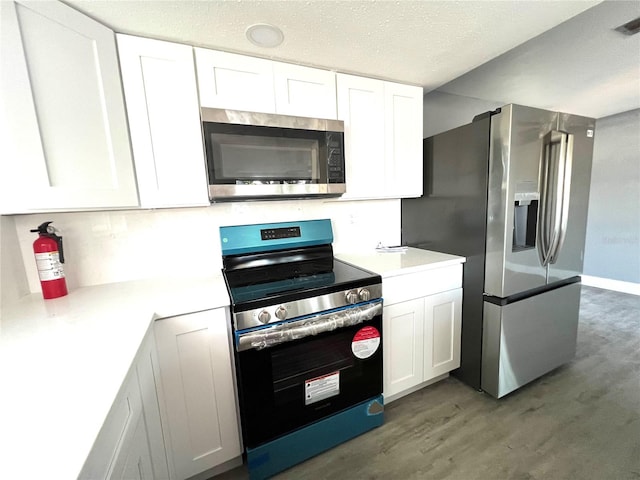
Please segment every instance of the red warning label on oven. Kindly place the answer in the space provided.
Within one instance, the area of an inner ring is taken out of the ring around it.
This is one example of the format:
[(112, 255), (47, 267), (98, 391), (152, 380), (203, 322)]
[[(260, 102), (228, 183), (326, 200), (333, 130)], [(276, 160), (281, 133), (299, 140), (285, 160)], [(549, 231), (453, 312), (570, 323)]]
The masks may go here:
[(310, 379), (305, 381), (305, 405), (309, 405), (314, 403), (339, 394), (340, 392), (340, 375), (339, 370), (330, 374)]
[(352, 342), (352, 352), (357, 358), (364, 359), (371, 357), (377, 350), (380, 344), (380, 332), (374, 327), (370, 326), (366, 326), (357, 331)]

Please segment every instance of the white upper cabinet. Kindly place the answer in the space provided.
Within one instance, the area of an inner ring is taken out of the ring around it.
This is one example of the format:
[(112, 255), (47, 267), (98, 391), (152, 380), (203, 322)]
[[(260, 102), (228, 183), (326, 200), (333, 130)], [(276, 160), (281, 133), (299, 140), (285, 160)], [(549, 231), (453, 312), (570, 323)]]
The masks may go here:
[(201, 106), (206, 107), (259, 112), (276, 113), (275, 103), (272, 62), (264, 59), (199, 48), (195, 48), (196, 63)]
[(0, 1), (1, 24), (0, 91), (2, 100), (0, 126), (2, 136), (0, 156), (0, 203), (3, 213), (72, 209), (127, 207), (138, 206), (138, 201), (119, 71), (114, 32), (60, 2), (21, 2)]
[(338, 119), (344, 121), (345, 133), (345, 154), (347, 190), (342, 198), (375, 198), (384, 196), (384, 178), (385, 160), (384, 137), (385, 132), (384, 113), (384, 82), (374, 79), (342, 74), (337, 74), (337, 83)]
[(337, 119), (336, 92), (336, 74), (330, 71), (273, 61), (276, 113), (280, 114), (307, 117), (333, 119)]
[(393, 197), (418, 197), (422, 195), (423, 179), (423, 91), (421, 87), (385, 82), (385, 171), (385, 195)]
[(422, 111), (423, 107), (422, 88), (350, 75), (337, 74), (338, 117), (345, 122), (345, 156), (347, 167), (347, 191), (343, 199), (418, 197), (422, 194)]
[(199, 48), (195, 48), (196, 63), (201, 106), (206, 107), (319, 118), (337, 119), (335, 72), (235, 54)]
[(117, 35), (120, 60), (140, 201), (141, 207), (164, 207), (203, 206), (209, 204), (196, 79), (192, 48), (189, 46), (125, 35)]

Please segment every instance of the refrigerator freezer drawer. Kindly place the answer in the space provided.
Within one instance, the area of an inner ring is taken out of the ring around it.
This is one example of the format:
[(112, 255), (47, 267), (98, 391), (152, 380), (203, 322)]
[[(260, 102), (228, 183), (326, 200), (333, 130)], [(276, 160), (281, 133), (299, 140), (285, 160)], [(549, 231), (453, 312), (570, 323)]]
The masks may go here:
[(484, 302), (482, 373), (481, 389), (495, 397), (499, 398), (569, 361), (575, 356), (581, 284), (575, 283), (502, 306)]

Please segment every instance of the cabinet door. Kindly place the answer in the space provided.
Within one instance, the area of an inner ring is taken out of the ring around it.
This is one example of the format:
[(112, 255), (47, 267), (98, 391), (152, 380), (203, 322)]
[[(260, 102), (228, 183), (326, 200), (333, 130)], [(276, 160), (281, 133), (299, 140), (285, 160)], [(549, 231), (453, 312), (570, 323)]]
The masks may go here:
[(147, 440), (144, 418), (140, 416), (132, 429), (130, 436), (126, 440), (126, 444), (114, 462), (113, 466), (107, 478), (110, 480), (139, 480), (168, 478), (155, 475), (152, 466), (150, 449)]
[(276, 110), (278, 114), (318, 118), (337, 119), (336, 92), (336, 76), (334, 72), (279, 62), (273, 63)]
[(400, 303), (384, 307), (383, 311), (384, 373), (384, 395), (387, 397), (403, 391), (417, 385), (423, 381), (423, 345), (424, 303), (422, 298)]
[(154, 370), (154, 364), (157, 370), (157, 360), (153, 332), (149, 332), (139, 351), (136, 363), (136, 370), (141, 397), (143, 418), (148, 445), (152, 476), (143, 478), (165, 479), (169, 477), (169, 472), (162, 428)]
[(187, 478), (239, 456), (241, 452), (229, 340), (227, 328), (228, 324), (226, 309), (217, 309), (187, 315), (157, 320), (154, 326), (162, 387), (162, 392), (170, 449), (177, 478)]
[(205, 205), (209, 204), (193, 53), (192, 47), (167, 42), (124, 35), (117, 35), (123, 82), (141, 207), (169, 207)]
[[(104, 423), (81, 472), (79, 479), (112, 478), (118, 478), (124, 467), (127, 454), (135, 446), (141, 456), (148, 456), (148, 447), (145, 453), (143, 448), (146, 444), (146, 438), (142, 441), (140, 435), (139, 428), (144, 428), (141, 399), (136, 372), (132, 370), (125, 381)], [(148, 464), (148, 459), (142, 462)]]
[(460, 366), (461, 316), (462, 300), (462, 289), (456, 289), (425, 297), (424, 358), (424, 381), (448, 372)]
[(2, 41), (0, 60), (2, 109), (2, 150), (0, 157), (0, 187), (4, 209), (16, 212), (138, 206), (138, 201), (121, 86), (114, 32), (60, 2), (0, 1)]
[(195, 47), (196, 64), (201, 106), (206, 107), (271, 113), (276, 113), (272, 62), (268, 60)]
[(423, 179), (423, 91), (421, 87), (385, 82), (385, 196), (394, 197), (418, 197), (422, 195)]
[(384, 196), (385, 157), (384, 138), (385, 131), (384, 122), (384, 81), (349, 75), (337, 74), (338, 119), (343, 120), (345, 125), (345, 155), (347, 190), (342, 198), (376, 198)]

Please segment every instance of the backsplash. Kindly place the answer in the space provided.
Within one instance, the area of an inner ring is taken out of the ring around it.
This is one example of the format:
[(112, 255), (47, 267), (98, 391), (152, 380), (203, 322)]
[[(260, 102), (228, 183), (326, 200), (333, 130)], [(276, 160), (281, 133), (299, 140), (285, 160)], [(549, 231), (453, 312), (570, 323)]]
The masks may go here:
[(292, 200), (273, 202), (247, 202), (215, 204), (209, 207), (171, 209), (35, 214), (14, 216), (15, 228), (30, 292), (41, 292), (31, 246), (36, 236), (28, 231), (45, 221), (52, 221), (64, 238), (65, 260), (65, 273), (69, 289), (85, 286), (155, 277), (169, 277), (180, 278), (204, 276), (221, 269), (221, 255), (218, 228), (224, 225), (246, 224), (327, 218), (331, 219), (334, 231), (334, 252), (373, 250), (379, 241), (389, 246), (400, 244), (400, 200), (355, 201)]

